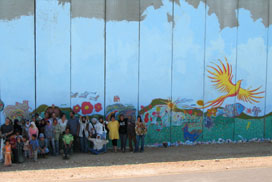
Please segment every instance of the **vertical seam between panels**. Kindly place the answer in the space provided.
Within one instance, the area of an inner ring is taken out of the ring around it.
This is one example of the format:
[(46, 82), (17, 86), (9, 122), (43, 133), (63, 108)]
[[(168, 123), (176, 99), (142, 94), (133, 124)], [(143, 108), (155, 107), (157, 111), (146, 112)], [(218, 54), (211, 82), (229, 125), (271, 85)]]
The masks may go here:
[(36, 51), (36, 0), (34, 0), (34, 83), (35, 81), (34, 86), (34, 95), (35, 99), (34, 97), (35, 103), (35, 112), (36, 114), (37, 104), (37, 73), (36, 75), (37, 69), (37, 62), (36, 58), (37, 60)]
[[(266, 76), (265, 80), (266, 78), (265, 85), (265, 91), (264, 96), (265, 94), (264, 98), (265, 96), (264, 103), (265, 101), (264, 106), (264, 116), (266, 115), (266, 111), (267, 95), (267, 82), (268, 66), (268, 61), (269, 57), (268, 59), (269, 47), (268, 49), (269, 43), (269, 31), (270, 15), (270, 0), (268, 0), (268, 20), (267, 25), (268, 23), (267, 31), (267, 35), (266, 35), (267, 40), (266, 44), (267, 42), (266, 53)], [(266, 136), (266, 117), (264, 117), (264, 131), (263, 138), (267, 137)]]
[(104, 0), (104, 118), (106, 115), (106, 21), (107, 23), (106, 16), (106, 2), (107, 4), (106, 0)]
[(71, 96), (72, 88), (72, 0), (70, 0), (70, 91), (69, 95), (70, 103), (70, 108), (72, 108), (72, 100)]
[[(239, 0), (237, 0), (237, 21), (236, 36), (236, 50), (235, 65), (235, 85), (237, 82), (237, 76), (238, 70), (237, 72), (238, 68), (237, 70), (238, 66), (238, 39), (239, 33), (238, 35), (239, 23)], [(235, 134), (236, 122), (236, 118), (234, 115), (233, 130), (233, 140), (235, 140)], [(237, 97), (235, 97), (234, 100), (234, 104), (236, 103)]]
[(137, 113), (139, 116), (139, 111), (140, 105), (139, 107), (140, 100), (139, 102), (140, 98), (140, 55), (141, 39), (141, 0), (139, 0), (139, 15), (138, 30), (138, 84), (137, 82), (138, 86), (137, 101)]
[[(205, 72), (206, 68), (205, 69), (206, 63), (206, 24), (207, 14), (206, 16), (207, 12), (206, 13), (207, 9), (207, 0), (205, 0), (205, 8), (204, 21), (205, 19), (204, 24), (204, 53), (203, 51), (204, 56), (203, 61), (204, 61), (203, 65), (204, 63), (203, 74), (203, 91), (202, 89), (203, 93), (203, 103), (205, 106), (205, 76), (206, 76)], [(202, 110), (203, 114), (202, 115), (202, 142), (204, 138), (204, 118), (205, 120), (204, 111), (204, 107)]]
[[(174, 46), (173, 42), (174, 38), (174, 1), (172, 1), (172, 25), (171, 30), (172, 28), (171, 37), (171, 94), (170, 99), (172, 103), (173, 101), (173, 60)], [(172, 106), (170, 109), (170, 144), (172, 141)]]

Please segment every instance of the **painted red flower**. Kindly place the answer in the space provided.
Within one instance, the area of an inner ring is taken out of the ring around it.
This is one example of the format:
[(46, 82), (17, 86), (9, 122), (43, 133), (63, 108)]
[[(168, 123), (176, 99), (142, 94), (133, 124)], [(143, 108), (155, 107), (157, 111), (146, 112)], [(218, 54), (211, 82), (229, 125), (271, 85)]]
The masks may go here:
[(152, 109), (152, 105), (149, 105), (149, 108)]
[(146, 113), (144, 121), (146, 122), (144, 123), (148, 123), (149, 119), (149, 113)]
[(82, 113), (82, 114), (86, 115), (87, 114), (91, 114), (93, 112), (93, 108), (94, 108), (92, 104), (89, 102), (83, 102), (81, 107)]
[(94, 108), (95, 106), (95, 111), (98, 112), (100, 112), (102, 109), (102, 104), (100, 103), (99, 103), (95, 104)]
[(81, 108), (79, 105), (75, 105), (73, 108), (73, 111), (76, 113), (80, 112)]
[(193, 111), (192, 110), (188, 110), (188, 114), (192, 115)]

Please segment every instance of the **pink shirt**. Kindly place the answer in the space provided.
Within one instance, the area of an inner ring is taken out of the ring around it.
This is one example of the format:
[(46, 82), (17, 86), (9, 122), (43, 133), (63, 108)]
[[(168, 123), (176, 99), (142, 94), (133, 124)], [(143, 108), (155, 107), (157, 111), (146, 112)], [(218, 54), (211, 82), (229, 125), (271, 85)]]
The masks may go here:
[(31, 128), (30, 126), (29, 131), (29, 137), (31, 140), (32, 135), (36, 134), (37, 138), (38, 136), (38, 129), (36, 128)]

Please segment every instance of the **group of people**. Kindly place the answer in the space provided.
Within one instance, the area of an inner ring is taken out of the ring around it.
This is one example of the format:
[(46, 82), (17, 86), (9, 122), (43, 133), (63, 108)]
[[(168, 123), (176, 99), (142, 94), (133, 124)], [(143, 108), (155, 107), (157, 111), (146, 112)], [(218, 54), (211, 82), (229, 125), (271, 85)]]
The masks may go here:
[(5, 119), (5, 123), (0, 127), (0, 135), (2, 146), (3, 157), (5, 166), (11, 166), (12, 163), (21, 163), (28, 159), (32, 159), (37, 162), (38, 157), (46, 158), (49, 155), (57, 156), (62, 154), (64, 159), (68, 159), (73, 152), (78, 152), (98, 154), (107, 152), (107, 147), (108, 139), (112, 141), (113, 152), (117, 152), (118, 140), (120, 140), (120, 148), (122, 152), (126, 152), (127, 144), (127, 139), (129, 142), (129, 152), (144, 152), (144, 138), (147, 132), (146, 124), (142, 121), (141, 116), (138, 116), (136, 121), (130, 116), (119, 115), (119, 119), (116, 120), (115, 115), (111, 115), (109, 121), (104, 121), (104, 117), (94, 118), (90, 121), (88, 116), (84, 116), (76, 117), (74, 112), (72, 111), (68, 120), (65, 114), (61, 114), (59, 119), (55, 113), (50, 114), (45, 112), (45, 118), (41, 118), (37, 113), (33, 116), (31, 121), (22, 119), (21, 121), (16, 119), (13, 121), (8, 118)]

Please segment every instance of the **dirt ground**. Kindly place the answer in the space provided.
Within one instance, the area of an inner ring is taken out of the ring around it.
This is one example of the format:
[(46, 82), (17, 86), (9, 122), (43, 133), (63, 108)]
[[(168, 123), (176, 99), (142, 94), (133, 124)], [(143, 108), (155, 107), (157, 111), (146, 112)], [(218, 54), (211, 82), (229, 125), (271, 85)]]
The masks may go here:
[(46, 159), (40, 159), (36, 162), (28, 161), (22, 164), (15, 164), (11, 167), (4, 167), (2, 163), (0, 170), (0, 179), (5, 179), (5, 181), (25, 181), (26, 178), (28, 182), (34, 181), (45, 182), (52, 181), (75, 181), (85, 179), (121, 177), (150, 175), (161, 174), (176, 173), (188, 171), (207, 170), (227, 170), (237, 168), (264, 167), (272, 167), (272, 143), (264, 143), (229, 144), (200, 145), (192, 146), (184, 146), (164, 148), (146, 148), (145, 153), (113, 153), (109, 151), (108, 153), (99, 155), (83, 154), (76, 154), (72, 155), (70, 160), (66, 161), (59, 157), (49, 157)]

